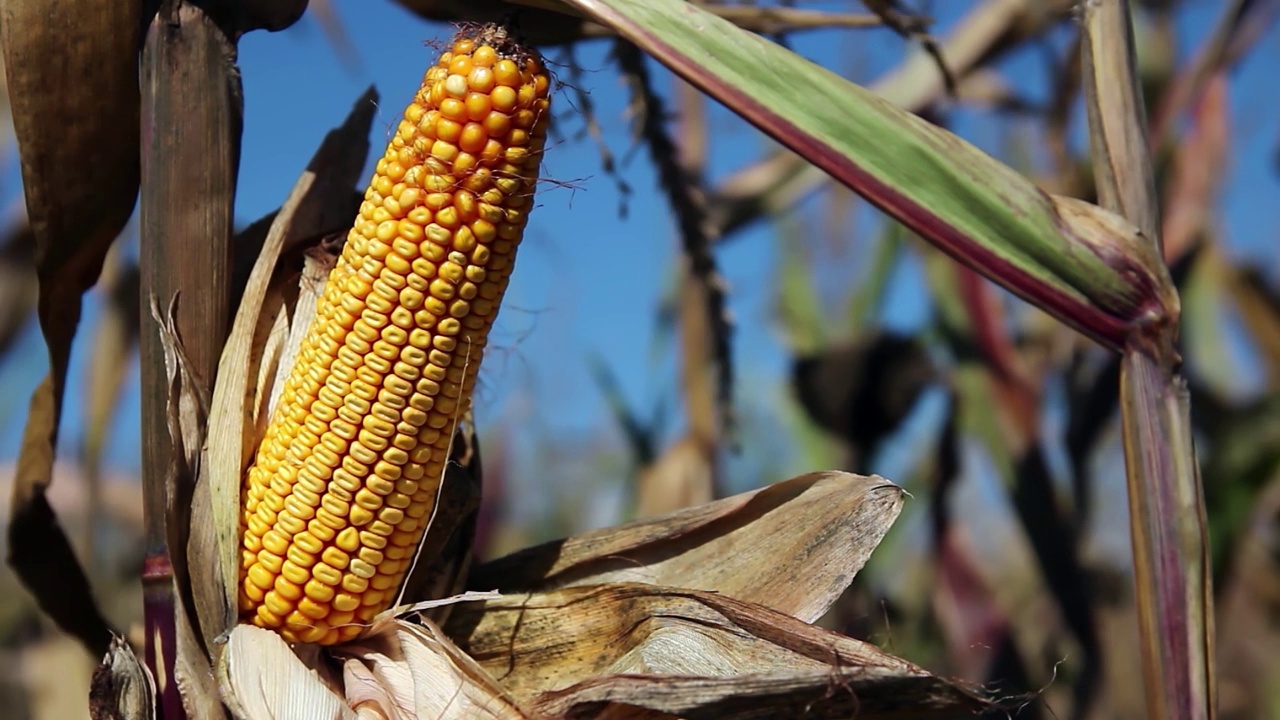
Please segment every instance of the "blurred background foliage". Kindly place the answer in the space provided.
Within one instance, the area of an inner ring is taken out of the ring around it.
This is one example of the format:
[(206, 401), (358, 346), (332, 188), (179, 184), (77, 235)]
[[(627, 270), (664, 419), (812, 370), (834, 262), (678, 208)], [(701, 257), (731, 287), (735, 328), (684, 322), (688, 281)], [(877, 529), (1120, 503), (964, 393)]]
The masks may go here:
[[(547, 171), (563, 185), (543, 199), (485, 369), (478, 404), (486, 488), (477, 552), (489, 559), (531, 543), (670, 510), (822, 468), (884, 474), (913, 493), (900, 520), (842, 600), (822, 622), (936, 671), (1032, 697), (1018, 717), (1130, 718), (1143, 716), (1116, 391), (1119, 360), (948, 260), (612, 37), (563, 17), (527, 11), (519, 21), (552, 59), (562, 85)], [(1280, 718), (1280, 227), (1273, 217), (1280, 194), (1279, 2), (1146, 0), (1134, 4), (1167, 256), (1183, 296), (1183, 350), (1208, 506), (1216, 593), (1222, 718)], [(703, 4), (949, 127), (1034, 178), (1046, 190), (1092, 200), (1071, 2), (1004, 0), (745, 2)], [(247, 36), (240, 46), (248, 111), (237, 213), (243, 229), (278, 205), (322, 134), (369, 82), (376, 83), (391, 118), (428, 63), (420, 42), (448, 36), (450, 22), (501, 16), (507, 3), (432, 0), (313, 0), (303, 20), (277, 36)], [(140, 633), (141, 506), (138, 473), (136, 226), (130, 223), (89, 299), (77, 345), (53, 498), (109, 618)], [(46, 362), (34, 320), (35, 282), (16, 154), (6, 113), (0, 157), (0, 504), (6, 504), (27, 399)], [(11, 718), (83, 718), (92, 658), (54, 633), (6, 567), (0, 570), (0, 704)], [(377, 148), (390, 120), (374, 123)]]

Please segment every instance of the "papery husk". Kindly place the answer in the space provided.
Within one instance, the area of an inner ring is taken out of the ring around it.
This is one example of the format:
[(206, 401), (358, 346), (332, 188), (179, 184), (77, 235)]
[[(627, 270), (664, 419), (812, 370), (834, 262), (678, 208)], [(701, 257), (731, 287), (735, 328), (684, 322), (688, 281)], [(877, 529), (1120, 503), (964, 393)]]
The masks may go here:
[[(173, 456), (165, 475), (166, 521), (169, 548), (185, 548), (189, 535), (190, 491), (200, 471), (200, 463), (206, 435), (210, 391), (195, 376), (178, 332), (176, 313), (179, 296), (171, 298), (166, 312), (161, 312), (156, 297), (149, 297), (151, 315), (156, 324), (164, 356), (167, 395), (165, 413)], [(171, 556), (171, 586), (166, 593), (156, 593), (154, 588), (147, 588), (146, 602), (157, 602), (156, 598), (164, 598), (165, 606), (155, 608), (157, 614), (172, 614), (173, 626), (162, 625), (156, 641), (159, 660), (166, 669), (171, 669), (184, 710), (191, 720), (222, 720), (225, 716), (209, 671), (208, 648), (192, 625), (195, 604), (191, 592), (193, 575), (182, 552)], [(168, 707), (177, 708), (172, 689), (166, 684), (160, 690), (169, 702)]]
[(129, 643), (122, 636), (113, 636), (107, 653), (93, 673), (89, 698), (89, 713), (92, 720), (155, 720), (155, 707), (156, 685), (150, 672), (138, 659)]
[(700, 506), (539, 545), (476, 567), (467, 587), (509, 593), (621, 582), (639, 582), (719, 592), (742, 600), (755, 602), (810, 623), (820, 618), (847, 587), (898, 516), (902, 506), (904, 490), (879, 476), (864, 477), (841, 472), (816, 472)]
[(645, 713), (625, 713), (625, 717), (664, 717), (663, 713), (689, 718), (833, 717), (856, 713), (858, 718), (931, 717), (978, 711), (992, 706), (971, 687), (934, 676), (867, 643), (813, 626), (758, 604), (715, 593), (633, 583), (617, 583), (507, 596), (482, 605), (458, 606), (445, 629), (456, 642), (519, 701), (548, 716), (581, 718), (618, 717), (624, 708), (650, 710)]
[[(302, 646), (292, 650), (273, 632), (245, 625), (232, 629), (219, 671), (227, 704), (246, 720), (299, 717), (444, 718), (637, 717), (825, 717), (858, 709), (864, 718), (921, 717), (985, 709), (992, 705), (971, 687), (939, 678), (867, 644), (814, 626), (787, 613), (817, 619), (841, 593), (899, 513), (904, 492), (881, 478), (835, 473), (814, 473), (710, 504), (553, 543), (485, 565), (488, 578), (509, 568), (512, 582), (561, 586), (544, 591), (449, 598), (413, 610), (453, 607), (443, 631), (430, 620), (406, 621), (404, 606), (383, 614), (362, 639), (328, 649)], [(521, 562), (539, 558), (552, 561), (521, 575)], [(655, 580), (705, 586), (708, 590), (650, 584)], [(629, 582), (633, 573), (649, 577), (649, 582)], [(555, 564), (554, 546), (567, 561)]]
[(362, 639), (326, 650), (313, 646), (290, 648), (276, 632), (241, 624), (232, 630), (220, 670), (226, 701), (243, 720), (332, 719), (378, 718), (388, 720), (413, 720), (417, 718), (519, 720), (531, 718), (493, 678), (463, 653), (430, 621), (420, 625), (393, 619), (381, 623)]
[(224, 701), (236, 716), (245, 720), (329, 720), (354, 720), (358, 716), (344, 701), (332, 672), (318, 660), (321, 656), (314, 646), (306, 646), (307, 659), (301, 658), (277, 633), (242, 623), (234, 627), (229, 634), (219, 662), (218, 675)]

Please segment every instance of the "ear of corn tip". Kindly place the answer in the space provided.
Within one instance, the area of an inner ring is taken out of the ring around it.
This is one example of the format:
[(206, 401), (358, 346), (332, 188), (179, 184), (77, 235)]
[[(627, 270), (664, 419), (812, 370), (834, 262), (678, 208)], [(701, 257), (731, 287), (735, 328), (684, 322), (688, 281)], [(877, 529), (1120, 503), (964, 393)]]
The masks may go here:
[(330, 276), (243, 488), (239, 607), (242, 621), (279, 631), (288, 641), (332, 644), (355, 639), (378, 613), (391, 605), (426, 529), (443, 472), (454, 420), (468, 407), (483, 348), (509, 279), (517, 247), (530, 210), (549, 114), (549, 78), (536, 54), (517, 45), (500, 27), (462, 32), (429, 70), (378, 164), (343, 251)]

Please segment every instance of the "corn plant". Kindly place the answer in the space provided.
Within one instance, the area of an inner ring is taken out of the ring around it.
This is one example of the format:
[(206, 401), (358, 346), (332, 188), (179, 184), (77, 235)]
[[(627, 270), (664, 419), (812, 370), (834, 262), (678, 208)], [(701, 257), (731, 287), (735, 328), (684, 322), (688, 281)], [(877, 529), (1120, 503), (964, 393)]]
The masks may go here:
[[(40, 285), (38, 309), (52, 370), (32, 399), (11, 526), (12, 564), (52, 619), (102, 660), (90, 702), (96, 717), (515, 717), (771, 717), (776, 716), (949, 717), (1017, 706), (975, 685), (939, 677), (871, 645), (818, 626), (888, 531), (905, 500), (900, 487), (881, 478), (826, 471), (525, 550), (481, 565), (470, 559), (482, 476), (470, 397), (537, 187), (555, 89), (536, 48), (596, 33), (617, 36), (616, 58), (645, 96), (644, 54), (793, 152), (796, 183), (826, 174), (956, 261), (1117, 355), (1147, 711), (1153, 719), (1215, 716), (1212, 599), (1204, 503), (1178, 346), (1180, 298), (1162, 253), (1150, 150), (1126, 2), (1085, 2), (1077, 19), (1098, 203), (1045, 192), (1027, 177), (911, 111), (921, 100), (862, 88), (743, 27), (731, 13), (677, 0), (530, 0), (518, 31), (503, 24), (466, 24), (427, 70), (362, 195), (351, 193), (367, 154), (373, 92), (328, 136), (277, 213), (238, 235), (231, 226), (241, 116), (233, 47), (243, 32), (291, 26), (306, 3), (128, 6), (92, 1), (10, 2), (3, 8), (3, 40)], [(144, 660), (103, 618), (47, 500), (68, 356), (80, 305), (140, 193), (146, 557)], [(661, 141), (660, 108), (649, 107), (640, 122), (682, 222), (689, 277), (703, 281), (714, 274), (699, 208)], [(692, 363), (721, 365), (720, 400), (731, 387), (720, 291), (690, 282), (683, 297)], [(703, 402), (689, 448), (702, 464), (731, 417), (711, 420)], [(110, 99), (102, 116), (76, 122), (88, 92)], [(510, 12), (506, 2), (459, 10), (468, 21)], [(105, 148), (114, 155), (86, 170), (78, 160)], [(727, 202), (721, 232), (743, 221)], [(894, 3), (867, 3), (893, 23)], [(56, 84), (79, 89), (62, 95), (39, 91)], [(46, 53), (67, 61), (34, 65)]]

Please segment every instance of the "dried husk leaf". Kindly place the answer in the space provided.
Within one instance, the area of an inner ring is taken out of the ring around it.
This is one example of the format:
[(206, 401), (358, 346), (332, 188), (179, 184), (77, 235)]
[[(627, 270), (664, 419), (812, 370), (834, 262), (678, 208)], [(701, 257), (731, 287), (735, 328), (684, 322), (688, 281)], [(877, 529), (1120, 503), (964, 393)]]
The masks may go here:
[(310, 645), (292, 649), (274, 632), (243, 624), (232, 629), (220, 670), (226, 700), (237, 715), (245, 720), (283, 720), (287, 718), (376, 718), (388, 720), (412, 720), (425, 717), (441, 720), (463, 720), (490, 718), (494, 720), (525, 720), (530, 717), (488, 673), (462, 652), (429, 620), (424, 627), (391, 619), (357, 642), (335, 647), (327, 654)]
[(348, 703), (359, 712), (363, 702), (395, 703), (386, 713), (388, 717), (409, 720), (422, 717), (448, 719), (492, 718), (496, 720), (522, 720), (529, 717), (506, 691), (473, 660), (460, 650), (431, 622), (419, 626), (397, 621), (386, 631), (361, 640), (358, 644), (340, 649)]
[(174, 681), (178, 687), (188, 720), (225, 720), (227, 716), (219, 694), (218, 686), (200, 636), (192, 623), (192, 615), (187, 594), (183, 594), (183, 588), (175, 584), (174, 592), (183, 604), (182, 609), (174, 614), (174, 626), (177, 654), (174, 670)]
[[(207, 429), (209, 390), (196, 377), (193, 365), (178, 333), (177, 307), (180, 296), (175, 295), (163, 315), (154, 296), (149, 297), (150, 311), (155, 322), (163, 353), (167, 383), (166, 422), (172, 456), (165, 475), (166, 521), (169, 548), (182, 548), (187, 546), (191, 503), (190, 492), (198, 475)], [(225, 717), (212, 677), (207, 647), (192, 627), (193, 609), (191, 573), (183, 553), (177, 552), (170, 556), (172, 575), (169, 584), (145, 586), (144, 595), (150, 617), (172, 617), (173, 625), (162, 622), (155, 629), (148, 623), (148, 632), (158, 632), (157, 661), (165, 670), (164, 683), (159, 688), (165, 713), (174, 712), (181, 706), (192, 720), (220, 720)]]
[(368, 156), (370, 128), (376, 111), (377, 94), (371, 87), (356, 103), (344, 124), (329, 133), (276, 215), (247, 282), (220, 364), (209, 415), (209, 438), (192, 508), (192, 531), (188, 554), (191, 565), (210, 569), (193, 576), (193, 591), (201, 633), (212, 653), (217, 639), (235, 624), (240, 483), (256, 445), (254, 399), (271, 395), (269, 390), (256, 387), (264, 351), (283, 301), (281, 286), (288, 274), (279, 272), (280, 258), (298, 243), (334, 227), (335, 213), (345, 209)]
[(619, 582), (639, 582), (720, 592), (745, 601), (755, 602), (810, 623), (819, 619), (847, 587), (897, 517), (903, 504), (903, 489), (885, 479), (838, 472), (819, 472), (667, 515), (591, 532), (527, 549), (476, 567), (468, 586), (477, 590), (496, 589), (508, 593)]
[(320, 655), (312, 653), (313, 663), (304, 662), (277, 633), (246, 624), (235, 626), (230, 633), (219, 663), (218, 672), (224, 700), (236, 716), (245, 720), (355, 720), (358, 716), (345, 702), (336, 684), (324, 671), (324, 666), (314, 661)]
[(123, 637), (113, 636), (108, 651), (93, 674), (89, 700), (89, 709), (91, 720), (154, 720), (156, 687), (150, 671), (139, 661), (128, 642)]
[[(765, 607), (720, 594), (627, 582), (507, 596), (482, 605), (459, 605), (445, 629), (458, 644), (522, 703), (553, 717), (612, 717), (623, 708), (641, 708), (688, 718), (831, 717), (857, 711), (859, 718), (928, 717), (979, 711), (992, 705), (969, 686), (941, 679), (870, 645), (808, 624)], [(625, 717), (662, 717), (651, 713), (626, 713)]]

